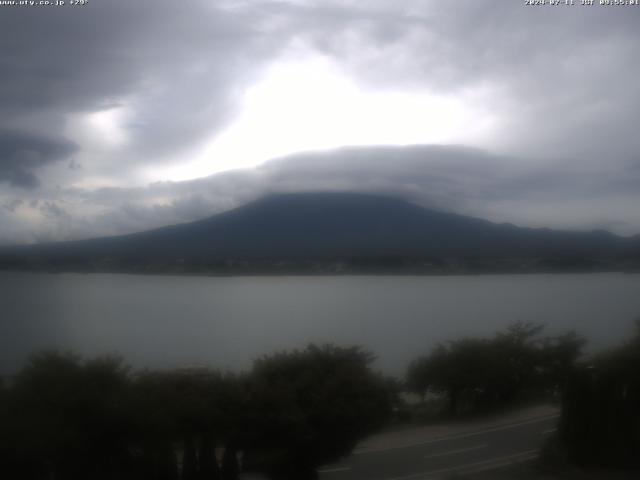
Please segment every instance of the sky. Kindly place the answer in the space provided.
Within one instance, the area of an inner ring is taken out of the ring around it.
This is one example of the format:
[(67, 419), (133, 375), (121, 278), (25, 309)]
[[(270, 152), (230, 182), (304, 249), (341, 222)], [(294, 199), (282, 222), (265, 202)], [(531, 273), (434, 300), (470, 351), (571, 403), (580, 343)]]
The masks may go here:
[(85, 6), (0, 6), (0, 244), (29, 243), (121, 234), (202, 218), (277, 191), (359, 191), (397, 195), (424, 206), (525, 226), (579, 229), (607, 229), (622, 235), (640, 234), (640, 90), (637, 83), (640, 76), (640, 6), (563, 5), (526, 6), (524, 1), (480, 0), (188, 0), (90, 0)]

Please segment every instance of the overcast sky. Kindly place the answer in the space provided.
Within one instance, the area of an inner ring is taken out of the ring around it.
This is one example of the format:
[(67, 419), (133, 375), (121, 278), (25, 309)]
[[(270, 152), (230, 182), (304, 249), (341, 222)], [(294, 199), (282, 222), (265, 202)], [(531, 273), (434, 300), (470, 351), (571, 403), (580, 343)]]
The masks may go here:
[(86, 6), (0, 6), (0, 243), (31, 242), (123, 233), (205, 217), (274, 191), (349, 190), (397, 194), (423, 205), (522, 225), (588, 229), (605, 228), (621, 234), (640, 234), (640, 87), (640, 6), (527, 6), (520, 0), (278, 0), (90, 0)]

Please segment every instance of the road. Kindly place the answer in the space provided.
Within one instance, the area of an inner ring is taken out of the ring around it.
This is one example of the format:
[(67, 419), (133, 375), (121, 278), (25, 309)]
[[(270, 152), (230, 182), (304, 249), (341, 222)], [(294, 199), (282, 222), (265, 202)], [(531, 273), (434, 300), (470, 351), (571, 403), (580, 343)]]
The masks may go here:
[(416, 480), (441, 478), (456, 474), (461, 475), (490, 470), (514, 464), (533, 461), (538, 455), (539, 448), (547, 437), (555, 430), (558, 419), (558, 411), (551, 407), (525, 410), (518, 415), (493, 419), (489, 421), (466, 424), (441, 425), (430, 429), (426, 427), (380, 435), (357, 448), (352, 455), (340, 463), (325, 466), (319, 470), (320, 480)]

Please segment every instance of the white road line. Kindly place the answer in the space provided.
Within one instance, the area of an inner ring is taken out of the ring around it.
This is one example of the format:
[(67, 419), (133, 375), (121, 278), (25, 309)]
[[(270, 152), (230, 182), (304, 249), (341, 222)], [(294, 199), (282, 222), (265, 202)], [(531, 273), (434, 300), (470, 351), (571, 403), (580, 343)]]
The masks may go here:
[(520, 456), (514, 459), (507, 459), (499, 462), (495, 462), (491, 464), (483, 466), (480, 466), (466, 470), (464, 474), (468, 475), (488, 471), (494, 470), (509, 466), (514, 465), (536, 459), (539, 457), (539, 453), (530, 453), (532, 454)]
[(557, 428), (553, 428), (553, 429), (546, 430), (542, 432), (542, 435), (547, 435), (553, 433), (557, 431)]
[(434, 458), (451, 455), (454, 455), (460, 453), (482, 449), (488, 447), (488, 444), (483, 444), (474, 446), (465, 448), (434, 454), (424, 456), (425, 459)]
[(401, 449), (452, 440), (471, 437), (493, 432), (511, 429), (526, 425), (542, 422), (559, 417), (559, 414), (554, 414), (546, 416), (511, 424), (503, 425), (483, 430), (466, 433), (449, 435), (430, 440), (409, 443), (381, 448), (376, 448), (362, 449), (354, 451), (352, 455), (359, 455)]
[(528, 450), (511, 455), (499, 457), (477, 462), (446, 468), (417, 473), (398, 477), (390, 478), (386, 480), (409, 480), (428, 479), (436, 475), (458, 472), (472, 473), (489, 470), (534, 459), (538, 456), (538, 450)]
[(351, 467), (341, 467), (337, 468), (333, 468), (318, 470), (318, 473), (334, 473), (347, 471), (351, 470)]

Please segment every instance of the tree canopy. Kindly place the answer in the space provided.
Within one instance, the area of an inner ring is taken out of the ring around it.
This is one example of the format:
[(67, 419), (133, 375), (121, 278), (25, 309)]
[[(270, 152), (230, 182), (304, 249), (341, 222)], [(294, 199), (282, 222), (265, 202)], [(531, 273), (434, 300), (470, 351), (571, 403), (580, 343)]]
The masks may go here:
[(108, 357), (85, 360), (72, 354), (51, 352), (35, 354), (10, 384), (0, 384), (0, 470), (11, 478), (30, 480), (58, 479), (231, 480), (238, 478), (241, 457), (245, 467), (267, 472), (275, 479), (314, 478), (317, 465), (348, 454), (359, 439), (382, 425), (390, 415), (391, 395), (385, 380), (371, 370), (372, 356), (358, 347), (310, 346), (305, 349), (280, 353), (258, 359), (250, 372), (240, 375), (227, 374), (205, 368), (133, 372), (121, 359)]
[(437, 345), (430, 354), (416, 359), (408, 368), (406, 379), (409, 390), (424, 396), (428, 391), (445, 395), (449, 401), (449, 410), (452, 415), (479, 409), (505, 405), (526, 394), (557, 389), (562, 383), (580, 354), (584, 342), (574, 331), (557, 337), (540, 337), (543, 326), (531, 323), (514, 323), (503, 331), (499, 332), (492, 338), (465, 338)]

